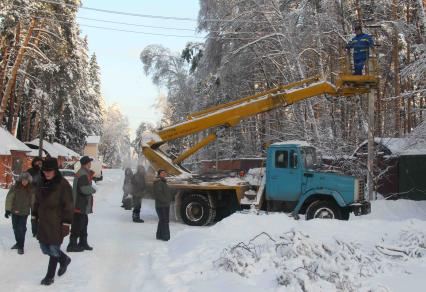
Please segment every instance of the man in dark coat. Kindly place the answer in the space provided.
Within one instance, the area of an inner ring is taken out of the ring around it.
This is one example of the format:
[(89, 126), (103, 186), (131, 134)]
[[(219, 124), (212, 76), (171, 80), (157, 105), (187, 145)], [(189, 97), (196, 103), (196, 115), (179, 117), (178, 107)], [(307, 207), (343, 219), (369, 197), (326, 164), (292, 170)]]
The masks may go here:
[[(88, 235), (87, 231), (88, 223), (88, 214), (93, 213), (93, 195), (96, 191), (92, 186), (90, 178), (90, 173), (91, 161), (94, 160), (87, 156), (83, 156), (80, 160), (81, 167), (74, 178), (73, 185), (74, 213), (69, 245), (67, 247), (67, 252), (80, 252), (86, 250), (94, 250), (88, 243), (87, 240)], [(78, 238), (79, 240), (77, 245)]]
[(153, 192), (155, 200), (155, 206), (157, 214), (159, 219), (156, 236), (158, 240), (168, 241), (170, 239), (169, 220), (170, 205), (172, 200), (172, 197), (170, 189), (167, 184), (166, 175), (166, 171), (161, 169), (157, 172), (159, 177), (154, 182), (153, 188)]
[(58, 261), (60, 264), (58, 272), (58, 276), (62, 276), (66, 271), (71, 260), (60, 248), (64, 238), (69, 234), (70, 226), (72, 222), (73, 210), (73, 205), (72, 190), (70, 185), (67, 180), (63, 178), (58, 169), (58, 164), (56, 158), (48, 158), (43, 162), (42, 169), (42, 174), (39, 188), (36, 193), (34, 205), (32, 212), (32, 217), (37, 223), (38, 227), (37, 238), (39, 241), (42, 252), (50, 257), (47, 273), (45, 277), (41, 282), (42, 285), (49, 285), (53, 283)]
[[(27, 170), (27, 171), (32, 177), (32, 183), (35, 188), (38, 188), (41, 180), (41, 175), (42, 159), (39, 157), (34, 157), (31, 163), (32, 167)], [(37, 232), (37, 225), (34, 220), (31, 220), (31, 227), (33, 236), (35, 237)]]
[(354, 75), (362, 75), (363, 68), (365, 63), (369, 56), (369, 48), (373, 47), (374, 43), (371, 36), (363, 33), (361, 25), (357, 24), (354, 29), (356, 36), (347, 44), (346, 48), (347, 50), (354, 49), (353, 57), (354, 63)]
[(133, 215), (132, 213), (133, 222), (139, 223), (143, 223), (144, 222), (140, 217), (141, 204), (145, 189), (145, 169), (143, 165), (139, 165), (137, 169), (137, 171), (133, 176), (131, 181), (133, 188), (132, 186), (133, 192)]
[(27, 172), (31, 174), (32, 178), (32, 183), (34, 186), (38, 186), (40, 182), (41, 178), (41, 174), (42, 160), (40, 157), (36, 157), (32, 160), (31, 165), (32, 167), (27, 170)]

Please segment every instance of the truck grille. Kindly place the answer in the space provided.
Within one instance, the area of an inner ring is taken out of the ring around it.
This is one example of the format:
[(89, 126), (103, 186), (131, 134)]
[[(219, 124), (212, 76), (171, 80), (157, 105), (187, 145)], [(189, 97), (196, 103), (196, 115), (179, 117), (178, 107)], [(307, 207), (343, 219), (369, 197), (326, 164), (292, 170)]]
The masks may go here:
[(358, 179), (358, 195), (359, 201), (364, 201), (365, 199), (365, 183), (363, 179)]

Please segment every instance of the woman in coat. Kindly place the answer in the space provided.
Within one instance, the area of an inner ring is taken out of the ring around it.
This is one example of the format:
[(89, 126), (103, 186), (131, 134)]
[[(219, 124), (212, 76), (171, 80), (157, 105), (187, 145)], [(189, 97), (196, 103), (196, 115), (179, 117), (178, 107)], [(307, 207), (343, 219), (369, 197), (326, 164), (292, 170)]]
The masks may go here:
[(5, 217), (8, 218), (12, 215), (12, 224), (15, 237), (16, 241), (16, 244), (12, 246), (12, 249), (17, 249), (18, 254), (24, 254), (24, 247), (26, 230), (27, 218), (30, 213), (34, 197), (33, 187), (31, 183), (32, 181), (32, 176), (28, 172), (24, 172), (19, 176), (18, 180), (14, 186), (10, 189), (7, 195), (5, 205)]
[(145, 169), (143, 165), (139, 165), (137, 168), (137, 171), (133, 176), (131, 180), (133, 195), (132, 193), (133, 201), (133, 212), (132, 216), (133, 222), (138, 223), (142, 223), (145, 221), (140, 218), (140, 213), (141, 209), (142, 199), (144, 195), (145, 187)]
[(58, 164), (56, 158), (48, 158), (43, 162), (42, 169), (42, 176), (39, 189), (36, 195), (32, 216), (38, 226), (37, 231), (37, 238), (39, 241), (42, 252), (49, 256), (49, 261), (47, 273), (45, 277), (41, 282), (42, 285), (49, 285), (53, 283), (58, 261), (60, 265), (58, 272), (58, 276), (62, 276), (66, 271), (71, 260), (60, 248), (64, 237), (68, 235), (73, 216), (73, 204), (72, 189), (67, 180), (63, 178), (58, 169)]
[(131, 169), (126, 167), (125, 172), (125, 177), (123, 185), (123, 189), (122, 206), (125, 210), (131, 210), (132, 206), (132, 201), (133, 187), (132, 183), (133, 173)]

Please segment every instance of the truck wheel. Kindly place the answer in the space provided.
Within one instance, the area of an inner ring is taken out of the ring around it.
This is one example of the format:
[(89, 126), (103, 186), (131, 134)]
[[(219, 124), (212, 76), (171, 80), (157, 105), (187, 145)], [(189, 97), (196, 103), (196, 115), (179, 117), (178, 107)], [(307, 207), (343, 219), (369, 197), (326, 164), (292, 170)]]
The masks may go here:
[(324, 219), (342, 219), (342, 215), (340, 211), (340, 207), (335, 203), (331, 201), (326, 201), (323, 200), (319, 201), (315, 201), (311, 203), (308, 207), (306, 211), (306, 216), (305, 214), (306, 220), (308, 220), (317, 218)]
[(192, 226), (202, 226), (210, 224), (214, 220), (215, 214), (215, 209), (211, 205), (209, 200), (206, 196), (198, 194), (192, 194), (183, 197), (180, 210), (181, 214), (181, 217), (185, 224)]

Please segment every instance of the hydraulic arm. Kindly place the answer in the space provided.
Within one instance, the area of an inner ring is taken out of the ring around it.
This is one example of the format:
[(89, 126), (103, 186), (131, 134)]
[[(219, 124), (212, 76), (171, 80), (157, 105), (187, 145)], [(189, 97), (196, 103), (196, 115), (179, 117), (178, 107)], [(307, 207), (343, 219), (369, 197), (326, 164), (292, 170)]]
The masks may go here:
[(209, 129), (214, 128), (219, 131), (224, 127), (231, 127), (235, 126), (242, 120), (260, 113), (266, 112), (281, 106), (288, 106), (300, 101), (323, 94), (334, 95), (350, 95), (368, 92), (370, 86), (377, 84), (377, 78), (373, 76), (361, 76), (354, 80), (352, 76), (341, 75), (343, 76), (336, 82), (337, 86), (326, 81), (322, 81), (315, 77), (292, 83), (280, 86), (231, 102), (213, 107), (190, 115), (187, 121), (161, 129), (149, 137), (143, 147), (143, 154), (151, 163), (155, 169), (165, 169), (169, 174), (178, 175), (190, 172), (181, 166), (182, 161), (209, 143), (213, 142), (217, 137), (217, 132), (211, 133), (195, 145), (177, 157), (171, 157), (162, 151), (159, 147), (166, 142), (180, 138)]

